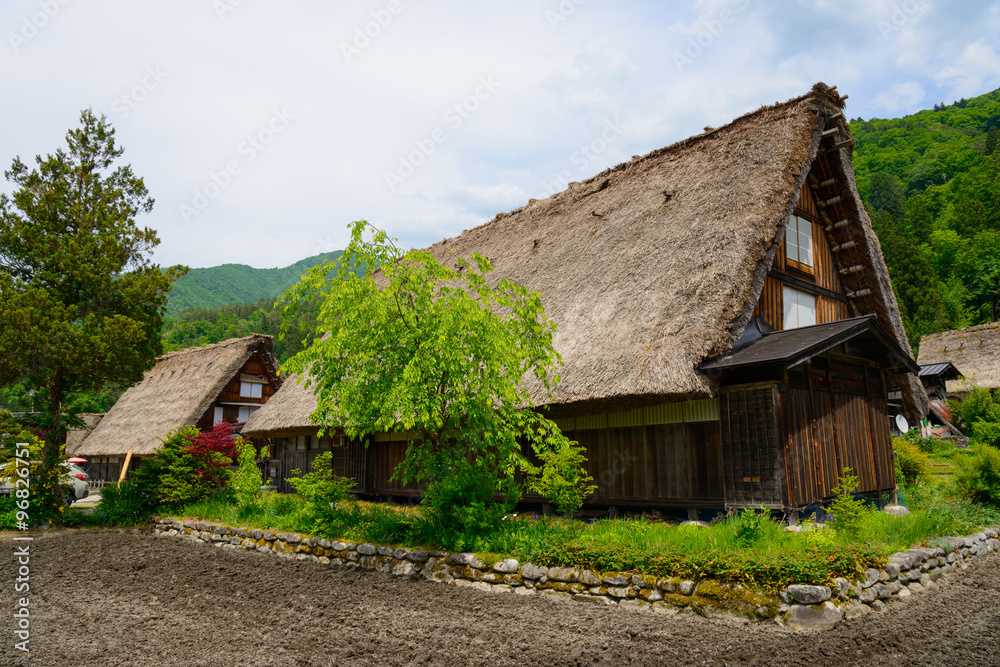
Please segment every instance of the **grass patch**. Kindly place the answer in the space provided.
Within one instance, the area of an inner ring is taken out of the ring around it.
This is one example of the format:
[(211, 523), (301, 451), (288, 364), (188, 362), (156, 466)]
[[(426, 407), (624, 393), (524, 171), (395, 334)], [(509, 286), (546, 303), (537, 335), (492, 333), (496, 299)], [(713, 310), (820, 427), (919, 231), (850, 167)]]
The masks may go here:
[[(873, 510), (863, 512), (852, 535), (806, 522), (803, 532), (790, 532), (760, 512), (733, 513), (707, 527), (673, 525), (641, 519), (600, 520), (592, 523), (527, 514), (508, 517), (495, 532), (478, 537), (468, 548), (489, 563), (508, 557), (550, 566), (571, 566), (603, 572), (634, 572), (661, 577), (711, 579), (775, 590), (793, 583), (829, 584), (834, 577), (860, 578), (866, 568), (881, 566), (889, 554), (948, 535), (966, 535), (987, 526), (1000, 525), (999, 510), (949, 496), (947, 486), (927, 485), (903, 491), (912, 513), (899, 519)], [(408, 547), (439, 548), (418, 507), (358, 502), (341, 502), (336, 511), (336, 539)], [(212, 498), (185, 506), (178, 515), (239, 526), (314, 534), (318, 519), (301, 496), (266, 493), (258, 507), (240, 511), (231, 500)]]

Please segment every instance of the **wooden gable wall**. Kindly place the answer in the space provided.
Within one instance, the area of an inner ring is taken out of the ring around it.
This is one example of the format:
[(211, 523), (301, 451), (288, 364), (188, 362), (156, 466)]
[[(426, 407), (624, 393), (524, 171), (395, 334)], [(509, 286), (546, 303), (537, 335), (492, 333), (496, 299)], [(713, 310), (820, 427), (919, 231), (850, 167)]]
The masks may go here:
[[(260, 352), (254, 352), (237, 373), (233, 376), (196, 424), (200, 430), (209, 430), (213, 426), (215, 407), (223, 407), (223, 418), (231, 423), (238, 422), (239, 405), (263, 405), (278, 389), (276, 379), (269, 370)], [(241, 381), (242, 376), (264, 377), (265, 381), (260, 399), (240, 396)]]
[(784, 329), (783, 314), (783, 286), (787, 285), (814, 294), (816, 298), (816, 324), (823, 324), (852, 317), (840, 276), (837, 262), (830, 248), (824, 228), (819, 219), (819, 213), (811, 188), (804, 184), (794, 214), (811, 221), (813, 228), (813, 273), (811, 274), (789, 267), (786, 262), (786, 247), (783, 239), (777, 254), (774, 266), (765, 279), (763, 291), (754, 311), (754, 316), (759, 316), (776, 330)]

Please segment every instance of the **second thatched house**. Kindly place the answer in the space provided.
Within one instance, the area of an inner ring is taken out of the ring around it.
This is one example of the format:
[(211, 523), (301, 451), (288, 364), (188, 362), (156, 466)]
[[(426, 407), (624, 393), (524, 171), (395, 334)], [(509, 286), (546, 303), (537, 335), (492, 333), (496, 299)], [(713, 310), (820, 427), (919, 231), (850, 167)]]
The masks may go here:
[(165, 354), (159, 358), (155, 366), (144, 374), (144, 380), (126, 390), (74, 454), (89, 459), (92, 480), (117, 480), (128, 453), (133, 452), (128, 468), (135, 469), (141, 457), (153, 455), (167, 434), (177, 428), (191, 425), (210, 430), (215, 422), (226, 421), (236, 424), (245, 422), (276, 393), (280, 385), (278, 366), (273, 354), (273, 339), (269, 336), (256, 334), (250, 336)]
[(925, 336), (921, 339), (919, 347), (919, 362), (922, 366), (949, 362), (962, 371), (960, 376), (956, 374), (947, 378), (947, 392), (949, 396), (956, 397), (966, 394), (975, 386), (987, 388), (993, 391), (1000, 390), (1000, 321)]
[[(497, 278), (510, 278), (540, 292), (548, 316), (558, 325), (554, 343), (565, 363), (553, 402), (528, 378), (528, 387), (565, 431), (587, 448), (589, 470), (600, 488), (588, 501), (593, 506), (677, 508), (770, 507), (792, 512), (830, 497), (845, 466), (855, 471), (864, 493), (884, 497), (895, 489), (889, 419), (902, 410), (915, 419), (927, 413), (926, 396), (911, 374), (916, 372), (881, 251), (855, 186), (851, 162), (852, 140), (837, 90), (819, 84), (806, 95), (747, 114), (729, 124), (630, 161), (429, 248), (443, 262), (478, 252), (490, 257)], [(407, 433), (379, 434), (367, 447), (338, 438), (320, 440), (308, 417), (316, 401), (299, 383), (287, 382), (274, 400), (250, 419), (244, 433), (270, 442), (277, 463), (327, 448), (341, 451), (338, 471), (356, 478), (361, 492), (377, 496), (417, 494), (388, 480), (406, 449)], [(889, 403), (890, 389), (899, 393), (899, 405)]]

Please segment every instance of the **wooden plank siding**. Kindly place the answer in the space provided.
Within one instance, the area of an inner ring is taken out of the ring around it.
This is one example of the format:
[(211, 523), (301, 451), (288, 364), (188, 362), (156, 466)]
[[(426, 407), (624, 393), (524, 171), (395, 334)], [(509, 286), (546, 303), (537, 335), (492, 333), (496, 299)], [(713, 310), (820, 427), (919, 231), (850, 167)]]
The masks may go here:
[(566, 435), (586, 447), (588, 471), (598, 488), (587, 500), (588, 504), (604, 505), (679, 506), (722, 506), (724, 499), (719, 421), (696, 422), (568, 431)]
[(403, 462), (408, 444), (405, 440), (371, 442), (367, 449), (367, 468), (365, 492), (370, 494), (383, 495), (416, 496), (420, 494), (423, 485), (405, 484), (397, 480), (390, 481), (397, 466)]
[(720, 390), (721, 443), (724, 466), (725, 500), (727, 508), (758, 507), (762, 505), (780, 509), (784, 504), (785, 459), (781, 444), (782, 434), (778, 406), (777, 382), (764, 385), (748, 385), (725, 387)]
[(291, 473), (296, 469), (303, 473), (311, 472), (313, 461), (322, 453), (330, 450), (333, 454), (331, 464), (336, 475), (340, 477), (349, 476), (349, 447), (334, 447), (331, 437), (318, 437), (318, 435), (302, 435), (274, 439), (272, 461), (276, 468), (276, 476), (274, 481), (280, 493), (294, 493), (295, 489), (288, 483), (288, 479), (302, 476)]
[(787, 492), (789, 506), (802, 507), (833, 496), (833, 489), (847, 466), (859, 480), (858, 492), (879, 494), (890, 493), (895, 487), (884, 378), (880, 370), (867, 367), (865, 363), (853, 364), (819, 357), (789, 372), (789, 387), (782, 396), (785, 436), (785, 455), (788, 469)]
[[(775, 258), (774, 269), (783, 274), (787, 272), (799, 279), (839, 294), (845, 294), (839, 272), (839, 266), (829, 246), (824, 228), (820, 221), (817, 207), (810, 188), (804, 185), (799, 202), (793, 214), (809, 219), (813, 228), (813, 264), (811, 272), (789, 269), (786, 262), (786, 245), (783, 239)], [(759, 316), (775, 330), (784, 330), (783, 313), (783, 282), (780, 278), (770, 275), (766, 277), (761, 295), (754, 309), (754, 316)], [(823, 324), (852, 317), (847, 303), (821, 294), (816, 294), (816, 324)]]
[[(232, 377), (206, 411), (197, 422), (196, 426), (202, 431), (211, 430), (214, 425), (214, 412), (216, 407), (223, 407), (223, 419), (231, 423), (238, 423), (239, 405), (225, 405), (225, 403), (234, 403), (264, 405), (277, 390), (277, 384), (269, 372), (259, 352), (254, 352), (237, 373)], [(240, 395), (242, 375), (261, 376), (265, 379), (260, 398), (244, 397)]]

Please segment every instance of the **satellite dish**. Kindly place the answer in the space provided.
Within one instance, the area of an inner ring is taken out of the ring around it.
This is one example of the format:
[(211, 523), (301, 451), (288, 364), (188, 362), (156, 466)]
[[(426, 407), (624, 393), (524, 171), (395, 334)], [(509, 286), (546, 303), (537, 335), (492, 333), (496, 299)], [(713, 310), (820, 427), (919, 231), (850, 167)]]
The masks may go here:
[(904, 415), (900, 414), (895, 417), (895, 422), (897, 427), (900, 432), (904, 434), (908, 432), (910, 428), (907, 420)]

